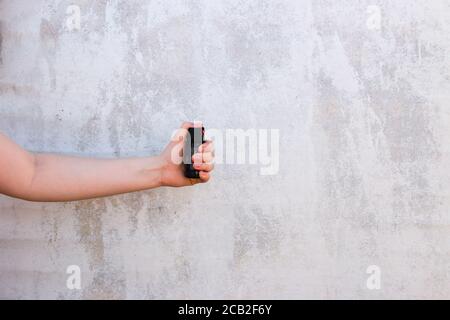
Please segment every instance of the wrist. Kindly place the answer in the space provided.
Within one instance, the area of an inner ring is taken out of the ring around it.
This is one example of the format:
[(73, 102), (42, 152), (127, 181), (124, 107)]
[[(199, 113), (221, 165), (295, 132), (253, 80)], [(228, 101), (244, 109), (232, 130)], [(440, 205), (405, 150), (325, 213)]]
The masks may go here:
[(163, 174), (165, 165), (163, 159), (158, 156), (156, 157), (152, 157), (142, 158), (143, 164), (140, 170), (141, 176), (143, 180), (142, 180), (145, 186), (144, 189), (149, 189), (163, 186)]
[(157, 181), (158, 187), (161, 187), (166, 186), (165, 178), (165, 173), (167, 169), (167, 163), (163, 157), (162, 156), (159, 156), (155, 157), (155, 162), (156, 160), (158, 170), (157, 171)]

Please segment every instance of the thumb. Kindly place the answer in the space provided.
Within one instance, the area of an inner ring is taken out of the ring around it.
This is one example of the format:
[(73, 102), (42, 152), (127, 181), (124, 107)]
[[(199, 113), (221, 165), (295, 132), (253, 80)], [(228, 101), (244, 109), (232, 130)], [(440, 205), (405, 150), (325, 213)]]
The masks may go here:
[(169, 150), (172, 163), (178, 165), (182, 163), (183, 159), (183, 153), (184, 141), (188, 133), (188, 129), (194, 126), (195, 125), (191, 122), (184, 122), (179, 129), (176, 130), (173, 134), (170, 142), (167, 148)]
[(171, 138), (170, 145), (174, 146), (184, 141), (185, 138), (188, 132), (188, 129), (194, 125), (192, 122), (183, 122), (180, 128), (176, 130), (173, 134)]

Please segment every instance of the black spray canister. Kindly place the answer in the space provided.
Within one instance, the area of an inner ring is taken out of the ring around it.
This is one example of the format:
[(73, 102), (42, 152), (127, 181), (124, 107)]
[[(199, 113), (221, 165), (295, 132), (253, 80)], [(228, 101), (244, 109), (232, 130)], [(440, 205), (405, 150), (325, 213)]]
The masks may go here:
[(189, 128), (184, 143), (183, 156), (183, 160), (185, 172), (185, 177), (189, 178), (193, 178), (195, 179), (199, 178), (199, 171), (195, 170), (193, 165), (192, 156), (197, 153), (200, 146), (205, 142), (204, 135), (205, 131), (204, 127), (196, 127), (194, 128)]

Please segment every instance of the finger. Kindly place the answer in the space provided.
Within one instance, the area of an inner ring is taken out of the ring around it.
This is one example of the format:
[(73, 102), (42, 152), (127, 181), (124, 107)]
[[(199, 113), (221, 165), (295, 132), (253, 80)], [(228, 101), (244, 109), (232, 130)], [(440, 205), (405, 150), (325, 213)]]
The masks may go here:
[(210, 178), (210, 174), (208, 172), (200, 171), (199, 174), (200, 180), (203, 182), (208, 182)]
[(195, 164), (201, 164), (203, 161), (203, 157), (201, 153), (195, 153), (192, 157), (192, 162)]
[(193, 163), (212, 163), (214, 159), (214, 155), (210, 152), (206, 152), (204, 153), (197, 153), (192, 156), (192, 159)]
[(202, 159), (204, 163), (212, 163), (214, 160), (214, 156), (212, 152), (206, 152), (202, 153)]
[(212, 163), (196, 163), (198, 164), (194, 164), (194, 168), (199, 171), (203, 171), (208, 172), (212, 171), (214, 168), (214, 164)]
[(201, 153), (202, 152), (213, 152), (214, 150), (214, 145), (213, 141), (207, 141), (201, 145), (200, 146), (198, 151)]

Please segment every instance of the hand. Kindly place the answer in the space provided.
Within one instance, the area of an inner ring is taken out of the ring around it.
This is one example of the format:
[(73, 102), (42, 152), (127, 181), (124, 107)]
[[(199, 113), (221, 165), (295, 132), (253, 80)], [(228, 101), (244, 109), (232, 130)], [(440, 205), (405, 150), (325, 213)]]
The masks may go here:
[(193, 155), (192, 159), (195, 169), (199, 171), (199, 179), (192, 179), (184, 177), (184, 170), (182, 162), (184, 140), (188, 132), (188, 129), (192, 127), (202, 127), (201, 123), (184, 122), (173, 139), (166, 147), (160, 156), (162, 164), (161, 175), (161, 185), (163, 186), (180, 187), (193, 185), (209, 181), (211, 172), (214, 167), (213, 141), (208, 141), (200, 146), (198, 152)]

